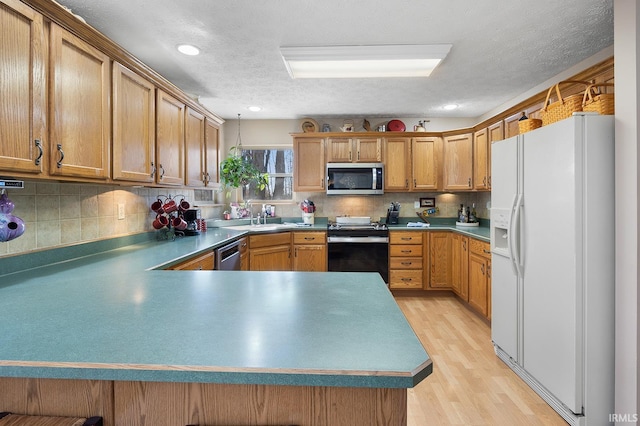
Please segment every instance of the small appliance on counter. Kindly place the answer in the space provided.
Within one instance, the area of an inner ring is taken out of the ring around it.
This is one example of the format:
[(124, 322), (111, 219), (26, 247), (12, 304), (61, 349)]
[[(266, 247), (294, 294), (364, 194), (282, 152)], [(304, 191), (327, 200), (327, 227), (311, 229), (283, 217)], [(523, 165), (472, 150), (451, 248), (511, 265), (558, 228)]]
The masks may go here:
[(400, 203), (396, 202), (392, 202), (388, 210), (387, 214), (386, 223), (391, 225), (395, 225), (399, 223)]
[(184, 231), (184, 235), (191, 236), (198, 235), (201, 233), (198, 229), (198, 223), (201, 218), (201, 213), (200, 209), (188, 209), (184, 211), (183, 217), (187, 225), (186, 229)]

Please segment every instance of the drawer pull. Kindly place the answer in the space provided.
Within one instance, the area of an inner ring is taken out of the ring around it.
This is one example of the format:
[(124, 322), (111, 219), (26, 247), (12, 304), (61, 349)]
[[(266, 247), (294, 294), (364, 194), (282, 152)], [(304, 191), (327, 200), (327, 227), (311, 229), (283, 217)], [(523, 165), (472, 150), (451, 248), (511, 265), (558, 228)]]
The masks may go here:
[(491, 251), (489, 250), (483, 249), (483, 252), (487, 254), (491, 253)]
[(314, 241), (315, 239), (315, 237), (304, 237), (305, 240), (310, 241)]
[(408, 241), (410, 241), (414, 238), (410, 237), (401, 237), (401, 240)]
[(405, 282), (413, 281), (412, 280), (412, 278), (402, 278), (401, 280)]
[(412, 250), (401, 250), (402, 253), (412, 253)]
[(402, 265), (408, 266), (412, 265), (413, 262), (401, 262)]

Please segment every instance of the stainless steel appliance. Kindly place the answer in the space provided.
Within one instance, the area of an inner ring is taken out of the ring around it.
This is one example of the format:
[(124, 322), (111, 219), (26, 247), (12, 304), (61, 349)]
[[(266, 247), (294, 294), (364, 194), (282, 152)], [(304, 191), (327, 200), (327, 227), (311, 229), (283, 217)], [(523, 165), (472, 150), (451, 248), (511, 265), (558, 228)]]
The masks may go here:
[(328, 271), (355, 272), (378, 272), (386, 283), (389, 283), (388, 251), (389, 233), (387, 225), (372, 221), (368, 218), (340, 218), (335, 222), (329, 223), (327, 231), (328, 263)]
[(215, 270), (240, 270), (240, 261), (239, 240), (235, 241), (222, 247), (215, 249)]
[(384, 167), (382, 163), (327, 163), (326, 169), (327, 189), (326, 193), (329, 195), (376, 195), (383, 194), (384, 182)]

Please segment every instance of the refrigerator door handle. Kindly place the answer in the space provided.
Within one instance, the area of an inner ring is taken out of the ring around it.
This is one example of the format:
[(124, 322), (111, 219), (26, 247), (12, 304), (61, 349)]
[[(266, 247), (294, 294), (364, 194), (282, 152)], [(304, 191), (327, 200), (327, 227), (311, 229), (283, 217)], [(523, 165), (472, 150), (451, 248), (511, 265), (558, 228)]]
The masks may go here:
[(519, 275), (518, 272), (515, 261), (514, 245), (515, 243), (513, 239), (514, 214), (518, 197), (518, 194), (515, 194), (512, 201), (511, 207), (509, 213), (509, 218), (507, 234), (507, 243), (509, 255), (509, 259), (511, 262), (511, 266), (514, 274)]
[(521, 242), (520, 230), (521, 210), (523, 203), (523, 194), (519, 193), (515, 200), (512, 212), (512, 219), (510, 223), (509, 242), (512, 255), (512, 261), (515, 268), (515, 271), (519, 278), (523, 278), (521, 251), (521, 247), (520, 240)]

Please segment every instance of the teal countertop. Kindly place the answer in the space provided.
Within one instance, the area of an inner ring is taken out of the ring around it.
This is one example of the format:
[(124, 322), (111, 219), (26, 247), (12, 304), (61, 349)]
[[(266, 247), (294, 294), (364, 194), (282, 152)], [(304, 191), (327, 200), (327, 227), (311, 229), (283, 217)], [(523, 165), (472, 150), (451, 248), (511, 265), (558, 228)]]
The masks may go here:
[[(204, 271), (172, 271), (158, 270), (247, 234), (223, 228), (212, 228), (201, 236), (179, 238), (174, 241), (145, 241), (40, 267), (0, 275), (0, 376), (79, 379), (291, 385), (410, 388), (432, 373), (432, 362), (378, 274), (369, 273), (347, 273)], [(12, 270), (6, 265), (20, 261), (19, 257), (0, 258), (0, 271)]]

